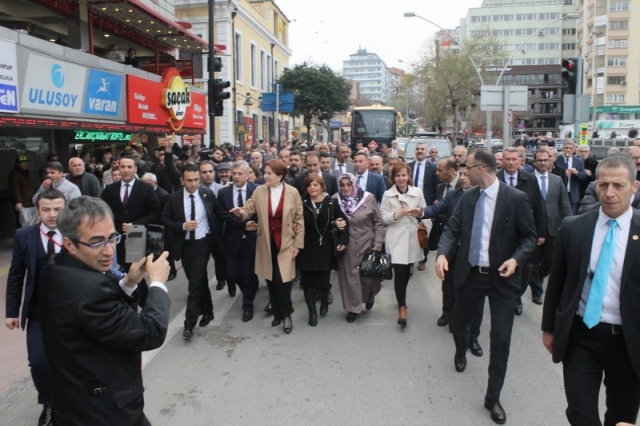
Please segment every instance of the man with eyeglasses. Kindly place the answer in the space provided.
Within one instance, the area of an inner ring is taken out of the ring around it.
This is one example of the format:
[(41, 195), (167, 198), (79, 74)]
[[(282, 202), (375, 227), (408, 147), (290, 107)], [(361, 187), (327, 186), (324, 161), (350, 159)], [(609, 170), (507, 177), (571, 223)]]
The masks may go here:
[(64, 194), (54, 189), (49, 189), (39, 194), (36, 204), (39, 220), (37, 224), (16, 230), (11, 266), (7, 277), (6, 300), (6, 325), (9, 330), (26, 329), (27, 349), (28, 358), (32, 379), (38, 394), (38, 403), (44, 406), (38, 422), (39, 426), (52, 425), (52, 399), (47, 362), (42, 335), (40, 290), (46, 284), (45, 273), (48, 257), (60, 251), (62, 246), (62, 236), (56, 225), (56, 220), (66, 203)]
[[(41, 299), (43, 335), (48, 362), (53, 400), (53, 424), (64, 425), (116, 424), (121, 425), (150, 425), (142, 410), (144, 405), (141, 365), (141, 352), (159, 348), (165, 340), (169, 320), (170, 302), (165, 284), (169, 273), (166, 251), (154, 262), (151, 255), (133, 264), (125, 277), (118, 281), (109, 273), (116, 251), (116, 245), (121, 237), (116, 231), (109, 206), (98, 198), (82, 196), (70, 202), (58, 216), (57, 223), (65, 250), (55, 256), (46, 270), (47, 284), (42, 288)], [(135, 290), (145, 274), (149, 277), (150, 286), (145, 307), (139, 313)]]
[[(546, 211), (546, 237), (543, 243), (536, 248), (536, 253), (533, 257), (536, 261), (538, 267), (533, 267), (530, 283), (533, 303), (540, 305), (543, 303), (543, 281), (549, 274), (555, 246), (556, 237), (563, 219), (572, 215), (571, 207), (567, 193), (564, 189), (562, 180), (559, 176), (549, 173), (550, 161), (550, 156), (547, 150), (539, 150), (534, 153), (534, 175), (539, 186), (543, 204)], [(525, 286), (522, 291), (527, 291)]]

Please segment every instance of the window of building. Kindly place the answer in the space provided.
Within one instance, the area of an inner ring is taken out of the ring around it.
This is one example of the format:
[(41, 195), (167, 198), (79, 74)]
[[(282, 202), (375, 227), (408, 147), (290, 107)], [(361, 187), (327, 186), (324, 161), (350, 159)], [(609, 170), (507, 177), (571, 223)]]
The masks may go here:
[(609, 58), (607, 61), (607, 65), (613, 67), (622, 67), (627, 65), (627, 61), (626, 58)]
[(609, 30), (628, 30), (628, 21), (626, 20), (621, 20), (619, 21), (610, 21), (608, 26)]
[(576, 28), (565, 28), (562, 30), (562, 34), (565, 35), (572, 35), (576, 34)]
[(627, 48), (628, 46), (628, 40), (626, 39), (620, 39), (616, 40), (608, 40), (607, 45), (607, 47), (612, 49), (619, 48)]
[(626, 77), (624, 76), (610, 76), (612, 77), (608, 77), (607, 80), (608, 84), (621, 85), (625, 85), (626, 83)]
[(629, 9), (629, 3), (627, 2), (611, 2), (609, 5), (609, 10), (612, 11), (628, 11)]
[(267, 87), (268, 87), (268, 83), (267, 79), (268, 75), (267, 67), (266, 54), (263, 50), (260, 53), (260, 90), (264, 92), (265, 92)]
[(242, 56), (243, 58), (242, 49), (242, 35), (239, 33), (235, 33), (234, 55), (236, 78), (239, 82), (243, 80), (243, 73), (244, 71), (242, 65)]
[(562, 46), (562, 50), (575, 50), (576, 46), (576, 43), (563, 43)]
[(608, 94), (610, 95), (606, 95), (606, 102), (611, 103), (621, 103), (625, 102), (625, 95), (623, 94)]
[(250, 83), (252, 87), (256, 87), (257, 83), (257, 56), (256, 58), (257, 49), (256, 45), (252, 43), (250, 49), (250, 63), (251, 61), (250, 68), (251, 78)]

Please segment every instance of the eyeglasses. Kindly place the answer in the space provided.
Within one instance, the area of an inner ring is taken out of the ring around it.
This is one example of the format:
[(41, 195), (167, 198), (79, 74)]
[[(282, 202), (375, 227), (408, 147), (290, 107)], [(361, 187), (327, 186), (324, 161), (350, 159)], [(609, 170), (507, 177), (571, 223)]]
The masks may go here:
[(72, 240), (74, 243), (81, 244), (88, 247), (92, 250), (103, 250), (107, 244), (113, 245), (117, 245), (122, 239), (122, 235), (116, 234), (106, 240), (93, 243), (86, 243), (76, 239)]

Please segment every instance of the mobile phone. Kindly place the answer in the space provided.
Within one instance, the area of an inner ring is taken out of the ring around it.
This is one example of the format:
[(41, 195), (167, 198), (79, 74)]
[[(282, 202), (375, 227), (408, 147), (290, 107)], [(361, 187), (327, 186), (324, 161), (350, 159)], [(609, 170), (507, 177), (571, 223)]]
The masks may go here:
[(125, 246), (125, 250), (126, 254), (125, 259), (125, 263), (135, 263), (146, 256), (146, 247), (147, 229), (142, 225), (133, 225), (127, 228)]
[(152, 254), (154, 260), (158, 258), (164, 251), (164, 227), (160, 225), (156, 225), (150, 224), (147, 228), (147, 240), (146, 251), (147, 255)]

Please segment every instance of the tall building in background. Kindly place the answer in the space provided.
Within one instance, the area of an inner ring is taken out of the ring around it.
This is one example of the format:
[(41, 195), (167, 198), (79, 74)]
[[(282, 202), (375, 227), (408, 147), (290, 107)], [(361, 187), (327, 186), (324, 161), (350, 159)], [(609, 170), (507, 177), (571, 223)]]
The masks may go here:
[(343, 61), (343, 74), (344, 78), (359, 82), (359, 93), (360, 105), (370, 105), (375, 102), (387, 104), (389, 100), (389, 82), (390, 84), (389, 72), (384, 61), (377, 54), (368, 52), (363, 48), (359, 48), (357, 53), (350, 55), (350, 59)]
[[(576, 14), (578, 0), (485, 0), (480, 7), (469, 9), (465, 18), (461, 19), (460, 31), (463, 37), (468, 39), (483, 35), (488, 31), (498, 39), (509, 56), (518, 50), (510, 64), (515, 65), (551, 65), (560, 64), (562, 58), (574, 57), (576, 48), (576, 21), (568, 19), (559, 21), (538, 32), (540, 28), (553, 21), (561, 18), (566, 14)], [(528, 38), (536, 33), (537, 37)]]
[[(640, 55), (629, 49), (640, 44), (640, 32), (637, 27), (637, 23), (640, 18), (640, 0), (584, 0), (577, 9), (580, 17), (577, 23), (577, 54), (584, 59), (583, 93), (592, 96), (592, 107), (596, 105), (597, 115), (597, 124), (600, 136), (608, 136), (612, 131), (625, 136), (631, 127), (640, 128), (640, 96), (638, 87), (640, 83)], [(593, 132), (593, 121), (589, 126)]]

